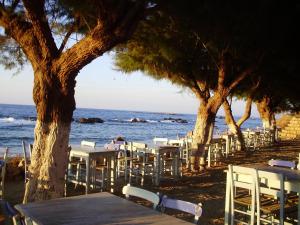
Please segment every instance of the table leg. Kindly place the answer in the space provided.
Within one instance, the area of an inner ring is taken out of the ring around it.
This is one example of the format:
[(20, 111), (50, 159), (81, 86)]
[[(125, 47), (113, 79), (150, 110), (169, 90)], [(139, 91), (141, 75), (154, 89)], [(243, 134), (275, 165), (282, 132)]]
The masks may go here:
[(110, 171), (110, 192), (114, 193), (112, 192), (114, 192), (114, 188), (116, 177), (116, 160), (115, 156), (111, 156), (111, 160), (110, 158), (111, 163), (110, 168), (111, 166)]
[(229, 221), (230, 209), (230, 187), (229, 172), (227, 172), (226, 184), (226, 188), (225, 203), (225, 214), (224, 223), (225, 225), (229, 225)]
[(159, 185), (160, 175), (160, 155), (158, 154), (156, 154), (154, 163), (155, 171), (154, 180), (154, 184), (158, 186)]
[(298, 225), (300, 225), (300, 193), (297, 194), (299, 194), (298, 199)]
[(107, 185), (107, 190), (111, 191), (112, 183), (112, 160), (111, 156), (109, 157), (107, 157), (107, 182), (108, 180)]
[(90, 158), (89, 156), (86, 160), (86, 194), (90, 193), (89, 192), (90, 184)]

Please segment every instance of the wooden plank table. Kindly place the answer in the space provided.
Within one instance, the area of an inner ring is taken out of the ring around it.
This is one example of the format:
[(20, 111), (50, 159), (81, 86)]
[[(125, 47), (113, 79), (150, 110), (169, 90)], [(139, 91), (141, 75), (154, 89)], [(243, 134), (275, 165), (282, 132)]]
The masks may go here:
[(115, 181), (116, 173), (116, 161), (118, 150), (108, 150), (103, 147), (95, 147), (95, 148), (87, 146), (72, 146), (72, 148), (70, 152), (70, 157), (76, 157), (84, 159), (86, 163), (86, 169), (87, 167), (86, 174), (86, 194), (90, 193), (89, 192), (90, 186), (90, 175), (93, 168), (92, 167), (93, 163), (98, 157), (102, 157), (107, 159), (107, 164), (108, 176), (108, 180), (111, 180), (108, 183), (111, 192), (113, 192), (113, 186)]
[(16, 205), (15, 208), (28, 220), (34, 221), (37, 225), (94, 225), (121, 224), (166, 225), (173, 224), (171, 225), (190, 224), (190, 223), (161, 213), (149, 208), (139, 205), (135, 203), (106, 192), (102, 192), (100, 193), (63, 198), (40, 202)]

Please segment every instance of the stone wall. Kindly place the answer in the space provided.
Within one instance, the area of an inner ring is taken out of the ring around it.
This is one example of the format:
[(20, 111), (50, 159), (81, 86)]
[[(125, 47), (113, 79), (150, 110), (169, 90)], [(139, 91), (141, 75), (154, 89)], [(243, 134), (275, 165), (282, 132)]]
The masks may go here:
[(279, 119), (276, 122), (277, 126), (281, 128), (281, 130), (279, 133), (279, 138), (282, 140), (287, 140), (300, 139), (300, 114), (294, 114), (292, 115), (284, 115)]

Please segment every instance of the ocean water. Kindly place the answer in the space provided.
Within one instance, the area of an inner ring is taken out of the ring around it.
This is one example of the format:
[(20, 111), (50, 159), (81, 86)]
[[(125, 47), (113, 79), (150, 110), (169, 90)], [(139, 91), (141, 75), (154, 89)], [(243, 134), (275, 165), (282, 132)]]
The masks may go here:
[[(75, 111), (73, 116), (74, 120), (71, 125), (70, 144), (78, 144), (83, 140), (95, 141), (97, 146), (103, 145), (118, 136), (126, 137), (125, 140), (143, 142), (150, 144), (154, 137), (163, 137), (172, 138), (183, 137), (189, 131), (193, 129), (197, 115), (187, 114), (177, 114), (148, 112), (128, 111), (78, 108)], [(34, 128), (36, 120), (36, 111), (34, 106), (0, 104), (0, 149), (6, 147), (10, 147), (10, 154), (21, 154), (21, 141), (24, 140), (32, 144), (34, 136)], [(218, 133), (228, 130), (223, 117), (218, 116), (216, 120), (214, 133)], [(92, 118), (94, 117), (104, 119), (104, 123), (86, 124), (76, 122), (80, 118)], [(242, 126), (245, 128), (255, 128), (261, 125), (261, 121), (256, 118), (251, 118)], [(147, 121), (143, 123), (137, 122), (130, 122), (134, 118)], [(188, 123), (179, 123), (173, 120), (178, 119), (186, 120)]]

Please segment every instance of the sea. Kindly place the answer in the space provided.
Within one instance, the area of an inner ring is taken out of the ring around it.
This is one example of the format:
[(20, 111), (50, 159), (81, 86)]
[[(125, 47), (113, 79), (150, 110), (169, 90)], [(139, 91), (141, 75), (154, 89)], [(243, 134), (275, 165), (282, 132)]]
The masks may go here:
[[(79, 108), (74, 111), (73, 117), (73, 121), (71, 125), (70, 144), (80, 144), (81, 140), (95, 141), (97, 146), (102, 146), (117, 137), (122, 136), (128, 141), (145, 142), (143, 143), (151, 144), (154, 137), (163, 137), (173, 139), (186, 136), (187, 132), (193, 130), (197, 116), (194, 114), (169, 113), (163, 112), (149, 112), (133, 111), (117, 110), (95, 109)], [(27, 105), (22, 105), (0, 104), (0, 148), (2, 152), (5, 147), (9, 147), (9, 153), (12, 155), (20, 155), (22, 151), (21, 142), (24, 140), (29, 143), (33, 143), (34, 137), (34, 129), (36, 121), (36, 111), (35, 106)], [(218, 135), (228, 129), (223, 116), (217, 116), (215, 125), (214, 134)], [(244, 123), (242, 128), (256, 128), (261, 126), (261, 121), (257, 118), (250, 118)], [(100, 118), (105, 122), (89, 124), (77, 122), (81, 118)]]

